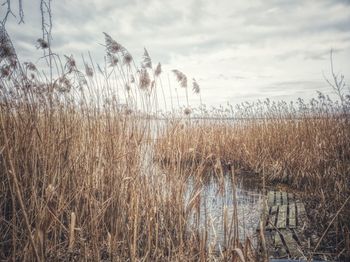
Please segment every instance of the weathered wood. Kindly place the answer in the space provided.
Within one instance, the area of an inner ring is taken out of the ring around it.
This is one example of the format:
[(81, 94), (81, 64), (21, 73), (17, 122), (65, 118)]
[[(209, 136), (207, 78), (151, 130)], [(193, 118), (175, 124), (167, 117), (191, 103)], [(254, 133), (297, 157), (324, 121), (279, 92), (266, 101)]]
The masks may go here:
[(275, 206), (276, 205), (280, 205), (281, 203), (281, 192), (276, 192)]
[(276, 226), (278, 229), (282, 229), (286, 228), (287, 212), (287, 207), (289, 206), (285, 205), (280, 205), (279, 208), (278, 217)]
[(298, 222), (297, 226), (303, 228), (305, 227), (306, 223), (306, 211), (304, 205), (305, 204), (298, 202), (300, 203), (296, 203), (297, 213), (298, 214), (297, 217), (297, 224)]
[(306, 212), (305, 208), (303, 203), (299, 202), (295, 205), (297, 205), (298, 214), (300, 215), (304, 215)]
[(288, 204), (287, 197), (287, 192), (283, 192), (281, 193), (282, 197), (282, 203), (283, 205), (287, 205)]
[(275, 201), (275, 192), (273, 191), (269, 191), (268, 194), (268, 206), (270, 207), (274, 205)]
[(296, 207), (294, 203), (290, 204), (289, 205), (289, 228), (295, 228), (296, 226)]
[(275, 226), (276, 217), (278, 212), (278, 206), (272, 206), (271, 211), (269, 218), (269, 222), (267, 226), (265, 227), (268, 229), (273, 229)]
[(268, 257), (276, 255), (274, 253), (274, 247), (275, 247), (274, 243), (275, 231), (266, 231), (265, 234), (266, 248), (268, 253)]
[(287, 253), (286, 248), (285, 248), (279, 233), (277, 232), (276, 232), (274, 241), (276, 249), (278, 253), (278, 256), (281, 257), (286, 257), (287, 255)]
[(293, 237), (293, 235), (291, 231), (287, 230), (286, 229), (283, 233), (283, 237), (290, 255), (291, 258), (297, 258), (301, 256), (302, 254), (299, 250), (299, 246), (297, 242)]
[(304, 204), (295, 198), (295, 194), (276, 191), (270, 191), (267, 196), (268, 208), (269, 213), (265, 213), (266, 223), (267, 223), (265, 231), (266, 246), (270, 257), (279, 258), (287, 257), (292, 258), (299, 258), (303, 256), (303, 252), (307, 252), (307, 244), (305, 241), (305, 228), (307, 225), (308, 221)]

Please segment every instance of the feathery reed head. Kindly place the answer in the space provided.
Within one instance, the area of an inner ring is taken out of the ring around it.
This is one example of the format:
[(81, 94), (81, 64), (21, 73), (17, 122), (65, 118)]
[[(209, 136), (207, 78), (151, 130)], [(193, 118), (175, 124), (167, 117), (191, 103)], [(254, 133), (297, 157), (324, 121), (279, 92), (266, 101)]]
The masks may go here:
[(133, 59), (130, 53), (125, 49), (125, 51), (123, 53), (123, 63), (129, 66), (130, 66), (131, 63)]
[(48, 42), (41, 38), (40, 37), (37, 41), (37, 49), (45, 49), (49, 48), (49, 46)]
[(161, 64), (159, 62), (155, 70), (155, 76), (158, 77), (162, 72)]
[(200, 93), (200, 89), (199, 85), (195, 79), (193, 77), (193, 88), (192, 89), (194, 93), (199, 94)]
[(65, 55), (66, 61), (65, 68), (67, 68), (68, 72), (68, 73), (72, 73), (72, 72), (77, 70), (76, 66), (76, 62), (73, 57), (73, 55), (72, 55), (69, 57)]
[(123, 51), (125, 48), (111, 37), (110, 35), (104, 32), (103, 33), (105, 36), (105, 41), (107, 52), (112, 53), (123, 52)]
[(145, 90), (147, 90), (151, 83), (150, 77), (148, 71), (145, 69), (141, 69), (140, 74), (139, 81), (139, 85), (140, 89)]
[(0, 70), (0, 76), (1, 78), (10, 77), (12, 73), (12, 71), (9, 65), (3, 65)]
[(94, 75), (93, 70), (86, 62), (85, 65), (85, 72), (88, 77), (93, 77), (93, 73)]
[(107, 59), (110, 66), (111, 67), (113, 67), (117, 65), (119, 61), (118, 57), (114, 54), (109, 52), (107, 52)]
[(66, 93), (70, 91), (72, 87), (72, 85), (69, 79), (65, 76), (60, 76), (54, 83), (54, 88), (60, 93)]
[(192, 111), (190, 108), (186, 107), (184, 110), (184, 114), (186, 115), (190, 115)]
[(185, 74), (180, 71), (176, 69), (172, 70), (175, 75), (178, 82), (179, 82), (181, 87), (186, 88), (187, 88), (187, 78)]
[(146, 49), (145, 47), (144, 49), (144, 53), (143, 57), (142, 66), (144, 68), (148, 68), (152, 69), (152, 63), (151, 58), (147, 50)]
[(4, 39), (1, 39), (0, 46), (0, 59), (3, 59), (11, 57), (15, 55), (15, 53), (12, 47), (9, 42)]
[(30, 71), (37, 71), (37, 69), (34, 63), (30, 62), (26, 62), (22, 63), (24, 64), (26, 69)]

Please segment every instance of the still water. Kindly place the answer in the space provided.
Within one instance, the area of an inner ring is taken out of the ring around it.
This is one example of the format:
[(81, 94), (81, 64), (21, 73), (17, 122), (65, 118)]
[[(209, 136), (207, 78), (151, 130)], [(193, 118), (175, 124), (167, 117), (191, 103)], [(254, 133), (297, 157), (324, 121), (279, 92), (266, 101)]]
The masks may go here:
[(219, 180), (215, 179), (209, 179), (200, 185), (190, 181), (188, 185), (185, 202), (190, 205), (196, 201), (197, 207), (193, 209), (191, 216), (189, 218), (189, 224), (195, 228), (200, 228), (202, 232), (206, 232), (207, 236), (207, 245), (216, 250), (220, 250), (230, 243), (230, 239), (237, 237), (243, 243), (248, 237), (255, 246), (257, 242), (256, 232), (263, 206), (263, 194), (258, 181), (247, 174), (243, 174), (235, 178), (235, 185), (233, 185), (231, 175), (226, 175)]
[[(230, 244), (230, 240), (234, 238), (238, 239), (243, 243), (248, 237), (252, 244), (256, 246), (257, 242), (257, 230), (263, 207), (264, 196), (262, 190), (261, 181), (250, 174), (243, 173), (235, 177), (234, 182), (231, 175), (227, 174), (217, 180), (213, 174), (208, 174), (208, 178), (199, 182), (195, 178), (187, 180), (187, 185), (185, 191), (184, 205), (191, 211), (188, 217), (188, 226), (189, 230), (193, 229), (194, 233), (198, 229), (207, 236), (207, 246), (215, 250), (219, 250)], [(152, 160), (153, 151), (151, 147), (147, 147), (144, 153), (144, 163), (147, 163), (144, 169), (154, 174), (162, 174), (164, 170), (160, 170), (159, 166), (154, 164)], [(165, 122), (157, 120), (150, 123), (151, 137), (151, 141), (155, 142), (166, 126)], [(164, 179), (161, 184), (166, 185), (166, 179)]]

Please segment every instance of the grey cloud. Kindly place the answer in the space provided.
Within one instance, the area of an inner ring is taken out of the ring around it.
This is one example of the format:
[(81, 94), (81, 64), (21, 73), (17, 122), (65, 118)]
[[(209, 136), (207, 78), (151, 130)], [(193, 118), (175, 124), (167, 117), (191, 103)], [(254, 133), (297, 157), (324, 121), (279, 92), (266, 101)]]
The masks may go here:
[(325, 81), (321, 81), (301, 80), (298, 80), (294, 81), (282, 81), (274, 82), (268, 85), (261, 88), (262, 92), (267, 92), (271, 94), (290, 93), (288, 94), (304, 93), (308, 93), (308, 92), (313, 90), (326, 91), (330, 90), (330, 88)]
[(307, 24), (305, 25), (303, 30), (307, 33), (318, 33), (324, 31), (334, 31), (349, 32), (350, 30), (350, 15), (349, 17), (335, 21), (321, 21), (317, 23), (308, 25)]
[(347, 6), (345, 5), (350, 5), (350, 0), (329, 0), (327, 1), (326, 1), (329, 6), (331, 6), (335, 4), (336, 3), (338, 3)]
[(288, 81), (279, 81), (275, 82), (271, 85), (268, 87), (272, 89), (272, 90), (276, 89), (280, 89), (278, 87), (280, 86), (287, 87), (296, 86), (294, 87), (299, 87), (301, 86), (305, 88), (312, 88), (312, 89), (316, 86), (324, 85), (326, 83), (322, 81), (303, 80), (290, 80)]
[[(318, 77), (322, 80), (322, 71), (328, 64), (330, 48), (337, 50), (345, 76), (350, 75), (349, 64), (344, 57), (350, 54), (350, 0), (316, 0), (312, 1), (290, 0), (261, 0), (241, 1), (223, 0), (219, 1), (195, 0), (164, 1), (156, 0), (127, 0), (109, 1), (88, 0), (84, 1), (70, 0), (52, 1), (53, 15), (53, 50), (61, 54), (74, 54), (76, 58), (90, 50), (99, 63), (103, 62), (104, 48), (101, 44), (105, 43), (102, 32), (106, 32), (127, 48), (138, 62), (145, 46), (151, 54), (154, 63), (159, 61), (168, 69), (184, 67), (190, 75), (195, 70), (195, 77), (203, 82), (203, 98), (207, 89), (212, 101), (225, 101), (227, 96), (242, 89), (252, 98), (266, 95), (277, 96), (285, 94), (293, 95), (306, 94), (319, 86), (312, 81)], [(39, 1), (24, 1), (26, 25), (18, 25), (13, 18), (7, 25), (8, 30), (21, 57), (34, 61), (43, 54), (35, 48), (35, 40), (41, 36), (41, 23), (38, 9)], [(297, 79), (294, 81), (277, 81), (281, 79)], [(307, 80), (308, 75), (312, 75), (312, 80)]]
[(334, 54), (342, 52), (345, 49), (338, 48), (334, 48), (328, 47), (330, 48), (325, 48), (321, 50), (296, 50), (290, 51), (277, 55), (278, 60), (285, 60), (287, 59), (299, 57), (300, 59), (309, 60), (325, 60), (330, 59), (330, 51), (332, 50)]

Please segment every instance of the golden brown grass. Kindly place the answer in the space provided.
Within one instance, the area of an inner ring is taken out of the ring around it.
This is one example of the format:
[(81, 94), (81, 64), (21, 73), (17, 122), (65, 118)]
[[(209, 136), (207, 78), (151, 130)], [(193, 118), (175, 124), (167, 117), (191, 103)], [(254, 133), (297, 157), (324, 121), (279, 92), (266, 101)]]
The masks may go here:
[[(193, 227), (189, 228), (187, 224), (189, 213), (196, 209), (196, 205), (185, 206), (184, 195), (187, 181), (180, 168), (175, 170), (177, 176), (167, 176), (144, 170), (142, 161), (147, 133), (138, 117), (112, 112), (97, 113), (91, 112), (82, 114), (66, 107), (57, 111), (53, 110), (48, 115), (33, 108), (29, 110), (21, 107), (12, 112), (2, 105), (1, 112), (2, 131), (0, 138), (2, 146), (1, 174), (1, 258), (25, 259), (34, 260), (36, 251), (40, 260), (56, 260), (81, 259), (94, 261), (103, 260), (163, 260), (178, 261), (205, 259), (215, 256), (221, 258), (218, 254), (207, 252), (205, 242), (205, 234)], [(237, 255), (232, 254), (224, 254), (226, 258)], [(26, 215), (28, 220), (28, 228), (26, 224)]]
[(104, 69), (95, 66), (90, 57), (90, 62), (84, 61), (85, 74), (79, 70), (73, 56), (67, 57), (65, 65), (60, 66), (61, 60), (51, 57), (57, 71), (49, 74), (57, 77), (51, 81), (41, 74), (32, 63), (25, 63), (23, 69), (11, 61), (17, 57), (2, 56), (2, 64), (11, 71), (1, 75), (0, 82), (0, 182), (0, 260), (56, 261), (79, 260), (90, 261), (165, 261), (191, 261), (215, 259), (232, 259), (239, 256), (254, 257), (255, 253), (241, 250), (238, 245), (230, 247), (225, 253), (209, 252), (206, 246), (206, 234), (198, 227), (187, 225), (189, 214), (198, 207), (197, 200), (184, 203), (188, 172), (197, 169), (195, 165), (187, 171), (178, 165), (171, 175), (162, 174), (148, 159), (147, 155), (152, 154), (151, 121), (142, 113), (136, 113), (140, 108), (147, 113), (157, 109), (157, 97), (154, 90), (161, 84), (159, 80), (161, 68), (159, 63), (154, 73), (148, 55), (147, 66), (138, 72), (128, 51), (106, 34), (107, 63)]
[[(327, 251), (327, 243), (332, 249), (331, 254), (349, 258), (349, 209), (350, 137), (349, 117), (344, 109), (349, 103), (347, 95), (342, 97), (340, 106), (321, 95), (308, 106), (300, 100), (297, 107), (283, 102), (277, 103), (263, 102), (238, 106), (235, 117), (242, 120), (232, 122), (202, 119), (194, 121), (190, 119), (197, 111), (189, 106), (186, 76), (178, 70), (174, 71), (186, 93), (186, 120), (171, 119), (158, 130), (163, 130), (154, 146), (152, 138), (157, 127), (148, 117), (151, 112), (158, 110), (157, 88), (162, 88), (160, 63), (154, 70), (149, 54), (145, 51), (142, 69), (136, 67), (132, 57), (126, 48), (105, 34), (107, 55), (104, 68), (84, 60), (85, 74), (79, 70), (73, 56), (67, 57), (64, 65), (56, 56), (50, 58), (56, 67), (56, 72), (50, 71), (50, 80), (42, 75), (32, 63), (24, 63), (22, 68), (13, 51), (1, 52), (0, 107), (0, 260), (33, 260), (137, 261), (141, 260), (154, 261), (243, 260), (252, 261), (258, 259), (259, 253), (252, 250), (248, 240), (244, 246), (234, 237), (235, 233), (225, 231), (225, 236), (234, 236), (224, 241), (231, 244), (221, 254), (209, 249), (206, 240), (208, 228), (200, 229), (199, 224), (189, 225), (189, 214), (199, 214), (202, 175), (212, 168), (219, 178), (223, 176), (224, 168), (230, 166), (262, 174), (269, 183), (281, 182), (305, 192), (308, 207), (314, 207), (309, 219), (322, 223), (313, 229), (320, 235), (324, 233), (319, 248)], [(225, 117), (233, 112), (233, 108), (208, 110), (203, 106), (198, 112), (207, 116)], [(184, 202), (188, 178), (192, 174), (196, 186), (188, 203)], [(152, 158), (167, 167), (161, 171)], [(199, 85), (193, 80), (194, 91), (199, 93)], [(8, 47), (8, 43), (2, 43), (2, 48)]]
[(222, 165), (227, 167), (232, 165), (236, 168), (262, 175), (269, 184), (283, 183), (290, 187), (302, 191), (310, 211), (309, 216), (313, 224), (312, 233), (321, 236), (327, 228), (321, 247), (334, 256), (348, 256), (350, 251), (347, 243), (349, 236), (349, 209), (350, 205), (347, 201), (350, 194), (350, 123), (348, 117), (337, 113), (336, 104), (329, 103), (327, 109), (307, 107), (301, 112), (294, 108), (286, 110), (265, 111), (250, 105), (251, 112), (259, 112), (258, 116), (248, 112), (247, 118), (234, 120), (206, 119), (206, 118), (189, 121), (176, 121), (165, 130), (163, 135), (156, 145), (156, 160), (168, 167), (176, 165), (198, 165), (216, 169)]
[(348, 160), (350, 156), (348, 148), (350, 141), (349, 123), (342, 119), (330, 117), (322, 119), (289, 119), (285, 120), (281, 119), (253, 120), (243, 123), (238, 122), (232, 123), (224, 123), (208, 122), (187, 125), (180, 122), (169, 127), (163, 137), (157, 144), (157, 157), (162, 160), (175, 161), (179, 160), (190, 162), (194, 161), (215, 164), (217, 159), (227, 166), (233, 164), (237, 167), (261, 174), (264, 168), (267, 179), (285, 182), (291, 185), (308, 187), (320, 183), (320, 178), (331, 179), (324, 171), (338, 169), (340, 177), (331, 177), (335, 180), (344, 178), (342, 170), (347, 170), (350, 164)]

